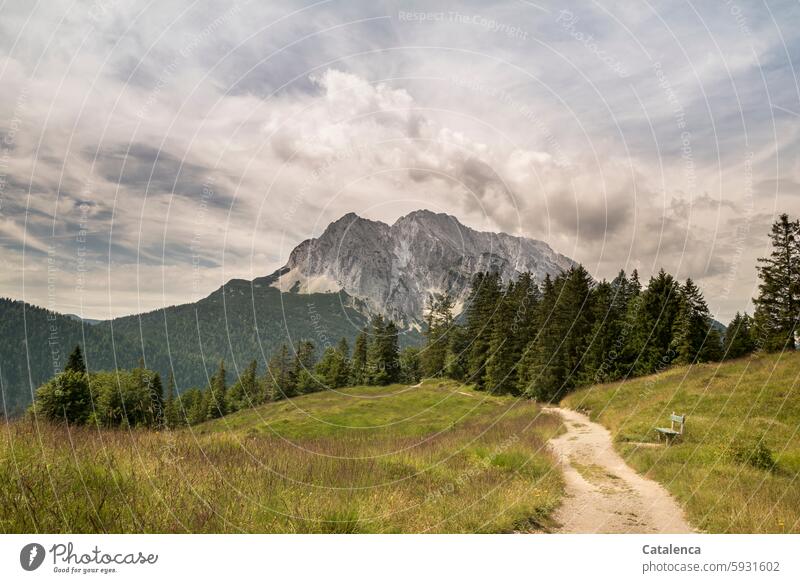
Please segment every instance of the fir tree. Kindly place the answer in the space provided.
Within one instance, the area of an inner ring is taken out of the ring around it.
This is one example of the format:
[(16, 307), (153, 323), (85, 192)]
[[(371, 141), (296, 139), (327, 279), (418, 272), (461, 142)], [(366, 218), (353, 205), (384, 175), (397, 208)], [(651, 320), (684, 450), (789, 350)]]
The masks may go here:
[(732, 359), (741, 357), (754, 351), (756, 347), (752, 334), (752, 319), (747, 313), (741, 314), (737, 312), (733, 319), (727, 327), (724, 339), (723, 350), (725, 358)]
[(266, 375), (265, 384), (267, 386), (268, 400), (275, 401), (285, 398), (293, 397), (297, 394), (296, 387), (296, 380), (292, 360), (287, 346), (284, 343), (280, 348), (271, 358), (268, 364)]
[(450, 331), (445, 365), (446, 369), (446, 373), (448, 377), (458, 381), (465, 381), (468, 371), (468, 362), (469, 340), (464, 326), (454, 324)]
[(632, 328), (629, 337), (629, 349), (635, 356), (635, 362), (630, 372), (634, 374), (649, 374), (662, 369), (669, 365), (677, 354), (672, 348), (673, 329), (680, 307), (680, 287), (674, 279), (662, 269), (656, 276), (650, 278), (647, 288), (639, 294), (636, 301), (631, 303), (635, 311), (630, 315)]
[(374, 315), (371, 322), (370, 341), (367, 354), (368, 383), (376, 385), (387, 385), (398, 381), (400, 377), (398, 330), (393, 321), (386, 322), (382, 316)]
[(166, 397), (164, 407), (164, 424), (166, 428), (173, 429), (181, 425), (181, 417), (176, 400), (174, 375), (171, 370), (168, 375)]
[(367, 377), (368, 338), (366, 330), (362, 330), (357, 337), (355, 342), (350, 369), (350, 384), (356, 386), (366, 384), (368, 380)]
[(421, 361), (423, 373), (426, 377), (435, 377), (444, 375), (449, 340), (448, 336), (453, 323), (453, 313), (454, 299), (448, 294), (435, 294), (430, 297), (427, 309), (425, 336), (426, 342), (424, 350), (421, 355)]
[(259, 386), (257, 372), (257, 361), (253, 359), (239, 378), (227, 392), (227, 412), (230, 413), (259, 404), (262, 400), (262, 396)]
[[(674, 361), (680, 364), (689, 364), (699, 361), (707, 360), (707, 353), (704, 349), (708, 340), (708, 334), (711, 327), (711, 321), (706, 303), (700, 291), (689, 277), (680, 289), (679, 300), (679, 307), (672, 334), (671, 348), (675, 355)], [(719, 337), (711, 338), (709, 344), (719, 344)]]
[(316, 366), (316, 375), (319, 381), (327, 388), (333, 389), (343, 387), (347, 385), (349, 377), (349, 365), (348, 358), (349, 348), (346, 339), (342, 338), (336, 348), (329, 345), (324, 352), (322, 357)]
[(400, 365), (400, 381), (406, 383), (416, 383), (420, 381), (422, 377), (422, 373), (420, 353), (420, 349), (414, 346), (410, 346), (403, 349), (400, 353), (399, 359)]
[(64, 368), (65, 371), (71, 371), (81, 373), (86, 373), (86, 367), (82, 351), (79, 344), (76, 345), (72, 352), (69, 356), (66, 364)]
[(303, 340), (298, 343), (295, 352), (295, 357), (293, 365), (293, 369), (296, 385), (296, 391), (300, 394), (311, 393), (319, 390), (323, 388), (321, 383), (316, 379), (314, 372), (316, 364), (314, 343), (309, 340)]
[(788, 215), (782, 214), (773, 225), (770, 237), (773, 249), (769, 257), (759, 258), (758, 273), (761, 280), (759, 287), (759, 296), (753, 300), (756, 307), (754, 317), (759, 344), (764, 350), (775, 351), (795, 348), (795, 342), (800, 304), (800, 221), (790, 221)]
[(473, 280), (468, 301), (466, 331), (470, 341), (469, 350), (467, 357), (468, 380), (474, 383), (476, 389), (481, 390), (485, 388), (486, 371), (485, 367), (489, 354), (491, 338), (493, 331), (493, 317), (501, 297), (500, 276), (495, 272), (490, 273), (478, 273)]
[(221, 360), (217, 372), (212, 376), (210, 384), (206, 392), (206, 419), (213, 419), (223, 417), (227, 412), (227, 397), (226, 370), (224, 364), (224, 360)]
[(510, 394), (517, 390), (516, 367), (520, 356), (517, 351), (516, 335), (513, 331), (518, 298), (515, 292), (515, 286), (511, 281), (502, 295), (494, 319), (492, 332), (489, 344), (489, 355), (486, 361), (486, 368), (485, 381), (487, 390), (496, 394)]

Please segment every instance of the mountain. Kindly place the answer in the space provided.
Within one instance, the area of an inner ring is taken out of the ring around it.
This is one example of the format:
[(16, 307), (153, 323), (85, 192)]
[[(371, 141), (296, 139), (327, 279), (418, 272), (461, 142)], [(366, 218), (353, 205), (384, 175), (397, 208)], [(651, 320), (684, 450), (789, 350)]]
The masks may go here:
[(473, 274), (480, 271), (497, 271), (505, 282), (515, 279), (523, 272), (531, 272), (539, 282), (548, 274), (554, 276), (575, 264), (572, 260), (555, 252), (545, 242), (501, 233), (480, 232), (461, 224), (455, 217), (420, 209), (402, 217), (391, 225), (362, 218), (351, 212), (328, 226), (320, 237), (304, 241), (293, 250), (286, 265), (273, 274), (273, 286), (285, 292), (304, 293), (335, 292), (342, 291), (363, 301), (369, 312), (381, 313), (408, 327), (420, 327), (427, 298), (433, 293), (449, 292), (456, 300), (457, 311), (464, 305)]
[(319, 238), (304, 241), (293, 250), (286, 265), (272, 274), (249, 281), (234, 278), (202, 300), (101, 322), (53, 312), (15, 300), (0, 298), (0, 369), (1, 411), (16, 415), (28, 406), (37, 387), (59, 370), (76, 343), (82, 345), (90, 371), (134, 367), (143, 358), (147, 367), (159, 372), (164, 379), (172, 371), (179, 391), (195, 386), (205, 386), (223, 358), (231, 380), (255, 358), (263, 375), (268, 358), (284, 343), (291, 346), (301, 339), (313, 340), (319, 353), (345, 336), (351, 344), (372, 313), (381, 312), (404, 324), (400, 345), (419, 343), (422, 313), (429, 293), (448, 291), (463, 305), (472, 275), (479, 270), (496, 269), (506, 281), (527, 270), (542, 278), (574, 264), (542, 242), (504, 234), (482, 233), (464, 226), (451, 216), (419, 210), (401, 218), (391, 225), (361, 218), (351, 213), (330, 224)]

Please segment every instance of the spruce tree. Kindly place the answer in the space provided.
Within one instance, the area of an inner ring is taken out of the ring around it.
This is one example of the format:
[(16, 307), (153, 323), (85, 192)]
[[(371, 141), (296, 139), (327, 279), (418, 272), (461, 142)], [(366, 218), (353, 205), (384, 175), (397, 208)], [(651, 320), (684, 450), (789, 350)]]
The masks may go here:
[(733, 359), (741, 357), (754, 351), (756, 347), (752, 333), (752, 319), (747, 313), (741, 314), (738, 311), (728, 326), (724, 337), (723, 352), (726, 359)]
[(174, 376), (171, 370), (168, 375), (166, 396), (164, 406), (164, 424), (166, 428), (173, 429), (181, 425), (181, 417), (178, 408), (178, 404), (176, 401)]
[(421, 361), (424, 376), (429, 377), (443, 376), (445, 372), (445, 366), (449, 341), (449, 333), (453, 324), (453, 315), (454, 299), (448, 294), (435, 294), (429, 298), (426, 317), (426, 327), (424, 335), (426, 341), (424, 349), (421, 354)]
[(800, 223), (796, 220), (790, 221), (788, 215), (782, 214), (773, 225), (770, 237), (773, 249), (769, 257), (758, 259), (759, 264), (757, 268), (761, 281), (759, 285), (759, 296), (753, 300), (756, 307), (754, 317), (759, 346), (768, 351), (776, 351), (795, 348), (800, 303)]
[(629, 315), (632, 319), (632, 329), (629, 335), (629, 348), (635, 355), (635, 362), (630, 373), (635, 374), (648, 374), (661, 370), (670, 364), (677, 354), (672, 348), (673, 329), (680, 307), (680, 287), (673, 277), (661, 269), (657, 275), (650, 278), (647, 288), (640, 293), (638, 301), (632, 303), (636, 311)]
[(489, 355), (486, 361), (486, 368), (485, 381), (487, 390), (495, 394), (509, 394), (517, 391), (517, 373), (516, 369), (520, 355), (517, 351), (516, 337), (520, 330), (514, 331), (515, 322), (514, 322), (518, 299), (513, 282), (510, 282), (503, 293), (493, 320), (493, 328), (489, 343)]
[(446, 373), (449, 378), (459, 381), (463, 381), (467, 378), (468, 366), (469, 339), (464, 326), (454, 324), (450, 331), (445, 365), (446, 369)]
[(337, 367), (333, 375), (337, 387), (344, 387), (349, 384), (350, 372), (350, 355), (349, 344), (346, 338), (342, 337), (337, 346), (337, 351), (339, 359), (337, 362)]
[(349, 349), (346, 341), (343, 337), (337, 347), (328, 346), (316, 366), (315, 374), (319, 382), (323, 384), (326, 388), (333, 389), (347, 386), (349, 377), (348, 353)]
[(297, 395), (296, 386), (296, 379), (290, 353), (286, 344), (282, 344), (279, 350), (275, 352), (268, 363), (265, 382), (268, 392), (267, 397), (269, 401), (276, 401), (285, 398), (289, 398)]
[(86, 367), (82, 351), (79, 344), (76, 344), (72, 352), (69, 356), (66, 364), (64, 368), (65, 371), (71, 371), (79, 373), (86, 373)]
[(366, 330), (362, 330), (357, 337), (354, 346), (350, 369), (350, 384), (355, 386), (362, 385), (367, 383), (368, 336)]
[(718, 335), (711, 339), (707, 338), (711, 327), (711, 321), (708, 308), (700, 291), (690, 277), (685, 283), (680, 289), (678, 313), (674, 325), (671, 348), (675, 355), (674, 362), (681, 364), (689, 364), (699, 361), (705, 361), (708, 350), (704, 351), (707, 342), (711, 345), (720, 343)]
[(223, 417), (227, 412), (227, 397), (226, 370), (224, 364), (224, 360), (221, 360), (217, 372), (212, 376), (209, 387), (206, 392), (206, 419), (213, 419)]
[(466, 318), (466, 331), (470, 343), (467, 358), (467, 380), (473, 382), (477, 390), (485, 389), (486, 368), (485, 367), (489, 354), (491, 338), (493, 331), (493, 317), (501, 297), (500, 275), (495, 272), (477, 274), (473, 279), (469, 297)]
[(321, 383), (316, 378), (314, 372), (316, 364), (315, 353), (315, 346), (313, 342), (309, 340), (301, 340), (296, 347), (293, 368), (296, 385), (296, 391), (300, 394), (311, 393), (319, 390), (323, 388)]

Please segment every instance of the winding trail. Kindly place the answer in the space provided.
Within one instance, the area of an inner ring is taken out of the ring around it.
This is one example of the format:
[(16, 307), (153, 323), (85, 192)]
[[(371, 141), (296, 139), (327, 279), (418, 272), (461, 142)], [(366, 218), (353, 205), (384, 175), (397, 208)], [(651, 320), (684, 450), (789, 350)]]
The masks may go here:
[(560, 527), (554, 532), (567, 533), (690, 533), (694, 531), (688, 523), (680, 506), (660, 484), (643, 477), (631, 468), (613, 448), (611, 434), (602, 426), (589, 420), (587, 416), (569, 409), (546, 407), (544, 411), (559, 415), (568, 431), (548, 442), (559, 460), (566, 484), (566, 498), (554, 515)]

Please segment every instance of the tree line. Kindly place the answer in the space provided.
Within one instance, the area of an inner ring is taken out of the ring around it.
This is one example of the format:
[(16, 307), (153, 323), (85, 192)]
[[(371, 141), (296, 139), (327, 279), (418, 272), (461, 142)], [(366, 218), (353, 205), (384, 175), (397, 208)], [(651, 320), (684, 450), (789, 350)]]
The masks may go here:
[(795, 350), (800, 304), (800, 223), (784, 214), (774, 223), (771, 234), (772, 251), (769, 257), (759, 259), (758, 272), (761, 281), (754, 316), (737, 313), (722, 336), (720, 327), (714, 323), (702, 293), (691, 278), (682, 283), (662, 269), (643, 288), (636, 269), (629, 275), (622, 271), (611, 281), (594, 282), (582, 264), (537, 284), (529, 272), (504, 285), (497, 273), (487, 272), (474, 275), (464, 316), (456, 323), (453, 314), (454, 300), (448, 295), (434, 295), (428, 303), (425, 337), (427, 343), (419, 358), (423, 377), (444, 376), (474, 384), (476, 389), (551, 401), (578, 387), (657, 372), (673, 364), (687, 364), (741, 357), (757, 350)]
[(252, 360), (233, 383), (229, 384), (225, 361), (221, 361), (205, 388), (191, 388), (178, 394), (172, 374), (168, 375), (165, 392), (159, 373), (145, 368), (143, 361), (134, 369), (126, 370), (87, 372), (80, 345), (76, 346), (62, 371), (38, 388), (32, 410), (37, 414), (54, 421), (65, 421), (71, 424), (95, 424), (106, 427), (174, 428), (196, 424), (261, 404), (325, 390), (354, 385), (386, 385), (398, 382), (416, 382), (420, 379), (419, 350), (415, 346), (399, 351), (398, 330), (393, 321), (376, 314), (357, 337), (352, 354), (347, 341), (344, 337), (334, 346), (327, 346), (318, 359), (316, 345), (311, 340), (301, 340), (291, 348), (284, 344), (270, 357), (263, 375), (259, 375), (257, 360)]
[(312, 340), (302, 340), (292, 347), (284, 344), (270, 357), (263, 375), (259, 375), (257, 360), (253, 360), (230, 386), (223, 359), (205, 388), (191, 388), (179, 394), (170, 373), (165, 393), (160, 375), (141, 364), (130, 370), (87, 372), (80, 346), (76, 346), (63, 371), (38, 388), (32, 409), (45, 418), (77, 424), (92, 423), (107, 427), (134, 426), (169, 428), (196, 424), (263, 403), (351, 385), (382, 385), (417, 382), (423, 377), (447, 377), (474, 384), (478, 390), (550, 401), (578, 387), (657, 372), (673, 364), (688, 364), (740, 357), (756, 351), (794, 350), (797, 345), (798, 317), (800, 313), (800, 222), (781, 214), (770, 232), (772, 252), (758, 261), (759, 289), (754, 315), (736, 313), (723, 335), (711, 316), (701, 291), (690, 277), (682, 283), (662, 269), (642, 287), (636, 269), (629, 275), (622, 271), (612, 280), (595, 282), (581, 264), (538, 284), (529, 272), (504, 285), (498, 273), (484, 272), (474, 275), (464, 313), (456, 321), (453, 298), (444, 293), (431, 297), (425, 314), (424, 347), (399, 348), (396, 324), (376, 314), (356, 338), (352, 352), (345, 337), (335, 346), (325, 346), (320, 357)]

